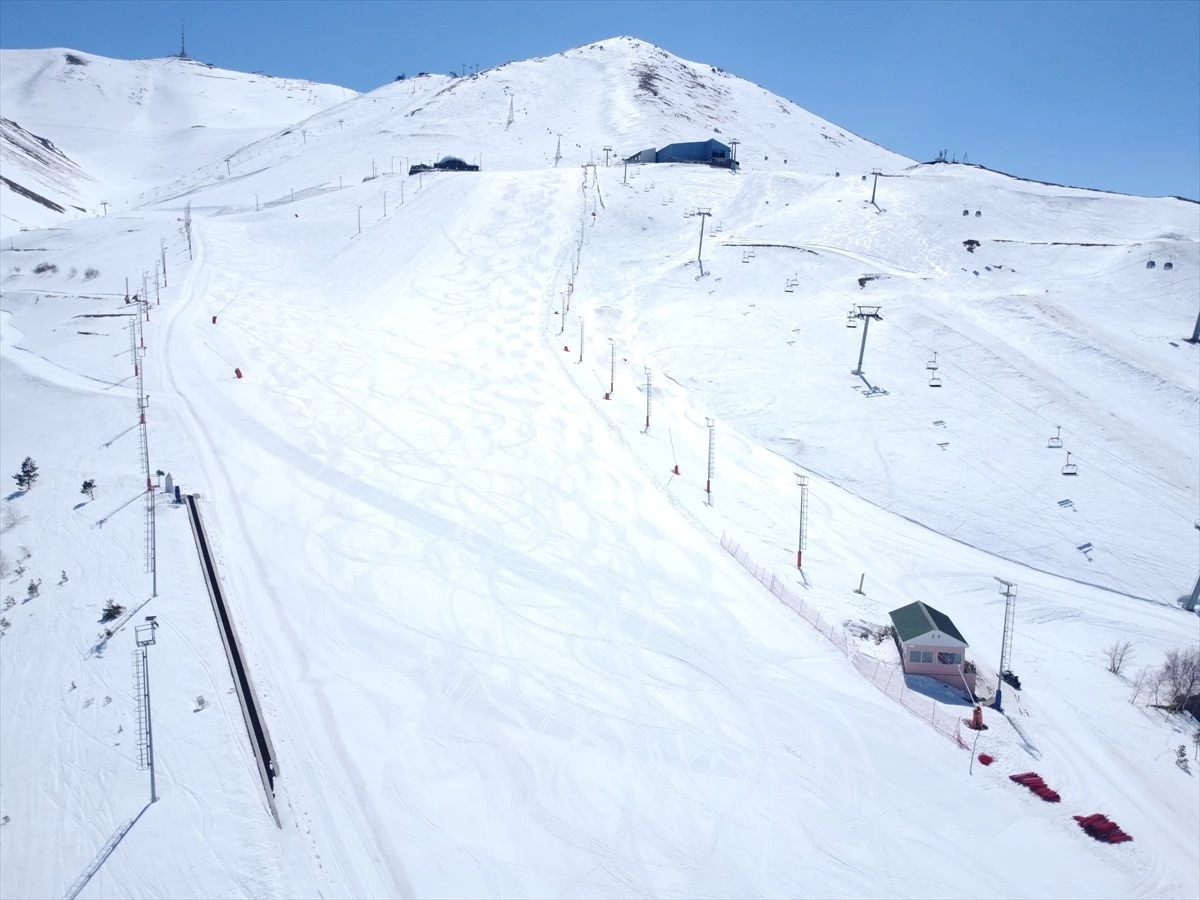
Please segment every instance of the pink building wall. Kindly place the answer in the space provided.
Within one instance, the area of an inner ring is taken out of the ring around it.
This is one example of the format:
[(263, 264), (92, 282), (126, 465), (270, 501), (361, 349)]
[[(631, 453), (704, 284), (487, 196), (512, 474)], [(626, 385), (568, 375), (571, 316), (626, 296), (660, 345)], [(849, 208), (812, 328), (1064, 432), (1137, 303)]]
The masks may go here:
[[(964, 646), (954, 646), (914, 643), (902, 645), (903, 657), (903, 669), (906, 674), (923, 675), (932, 677), (950, 686), (963, 690), (965, 681), (968, 690), (974, 695), (975, 690), (976, 676), (974, 672), (964, 671), (964, 666), (966, 658)], [(931, 654), (932, 662), (910, 663), (910, 653), (913, 649)], [(939, 653), (958, 653), (960, 661), (956, 664), (941, 664), (937, 662)]]

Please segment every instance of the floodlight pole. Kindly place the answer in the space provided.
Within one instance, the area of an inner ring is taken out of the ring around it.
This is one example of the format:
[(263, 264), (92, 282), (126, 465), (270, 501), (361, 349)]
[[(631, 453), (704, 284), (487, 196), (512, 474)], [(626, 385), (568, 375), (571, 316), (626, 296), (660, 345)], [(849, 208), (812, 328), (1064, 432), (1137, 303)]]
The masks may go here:
[(610, 345), (610, 391), (607, 399), (611, 398), (615, 390), (615, 343), (612, 337), (608, 338)]
[(711, 487), (714, 474), (715, 434), (715, 423), (712, 418), (706, 417), (706, 425), (708, 429), (708, 462), (706, 486), (707, 501), (710, 506), (712, 505), (712, 491)]
[(644, 367), (644, 371), (646, 376), (646, 429), (648, 432), (650, 425), (651, 401), (651, 367)]
[(860, 306), (857, 307), (858, 311), (855, 315), (855, 318), (862, 319), (864, 323), (863, 333), (857, 367), (853, 370), (852, 374), (860, 376), (864, 373), (862, 367), (865, 351), (865, 346), (869, 329), (869, 323), (872, 319), (879, 320), (883, 320), (879, 313), (880, 306)]
[[(1194, 612), (1200, 600), (1200, 576), (1199, 574), (1191, 592), (1185, 604), (1185, 609), (1190, 612)], [(1200, 521), (1196, 521), (1195, 528), (1200, 531)]]
[(801, 498), (797, 558), (797, 568), (802, 569), (802, 555), (807, 545), (807, 538), (809, 483), (808, 476), (800, 473), (795, 473), (796, 483), (801, 489)]
[(145, 625), (135, 626), (135, 639), (141, 654), (143, 700), (145, 708), (146, 721), (147, 761), (150, 774), (151, 803), (157, 802), (156, 783), (150, 699), (150, 691), (148, 671), (148, 647), (156, 643), (155, 634), (158, 624), (155, 616), (147, 616)]

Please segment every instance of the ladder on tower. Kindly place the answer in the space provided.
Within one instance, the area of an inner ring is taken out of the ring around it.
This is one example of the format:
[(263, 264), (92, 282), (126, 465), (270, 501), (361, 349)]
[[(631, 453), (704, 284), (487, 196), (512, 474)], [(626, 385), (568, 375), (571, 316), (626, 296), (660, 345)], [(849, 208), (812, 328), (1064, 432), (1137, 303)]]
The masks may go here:
[(1000, 673), (1002, 677), (1011, 671), (1011, 656), (1013, 629), (1015, 620), (1015, 593), (1010, 591), (1004, 595), (1006, 600), (1000, 666)]
[(134, 684), (134, 690), (136, 701), (137, 731), (136, 735), (137, 763), (139, 770), (145, 770), (150, 766), (149, 747), (149, 713), (146, 686), (145, 656), (143, 650), (139, 649), (133, 652)]

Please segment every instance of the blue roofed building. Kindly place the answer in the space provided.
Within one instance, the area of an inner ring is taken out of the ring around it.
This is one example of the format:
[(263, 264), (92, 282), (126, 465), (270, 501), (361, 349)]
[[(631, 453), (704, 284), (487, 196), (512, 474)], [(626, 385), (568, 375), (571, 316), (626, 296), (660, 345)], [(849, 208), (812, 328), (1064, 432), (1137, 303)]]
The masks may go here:
[(658, 150), (647, 149), (626, 158), (626, 162), (635, 163), (689, 163), (704, 164), (737, 170), (738, 164), (729, 146), (715, 139), (710, 139), (705, 141), (672, 143)]

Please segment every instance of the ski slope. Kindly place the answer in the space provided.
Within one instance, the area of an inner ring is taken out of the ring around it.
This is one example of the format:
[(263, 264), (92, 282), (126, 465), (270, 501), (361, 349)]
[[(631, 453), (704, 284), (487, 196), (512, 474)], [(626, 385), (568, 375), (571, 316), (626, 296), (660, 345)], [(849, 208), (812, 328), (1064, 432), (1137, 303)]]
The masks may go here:
[[(153, 653), (161, 801), (144, 810), (78, 896), (1193, 896), (1200, 892), (1200, 803), (1172, 751), (1191, 737), (1183, 720), (1127, 703), (1129, 686), (1104, 670), (1103, 646), (1131, 637), (1141, 665), (1196, 640), (1197, 623), (1173, 603), (1195, 572), (1197, 353), (1179, 340), (1198, 298), (1195, 206), (1028, 184), (971, 167), (917, 166), (851, 135), (835, 157), (825, 124), (741, 81), (626, 38), (449, 81), (435, 76), (390, 85), (232, 155), (161, 181), (132, 211), (17, 236), (0, 254), (1, 467), (12, 472), (32, 452), (45, 476), (14, 504), (29, 516), (0, 539), (30, 546), (40, 574), (73, 569), (52, 602), (20, 603), (0, 645), (0, 731), (0, 894), (66, 894), (144, 803), (145, 779), (111, 731), (131, 716), (127, 630), (95, 653), (92, 615), (109, 595), (145, 600), (136, 448), (121, 432), (135, 422), (123, 277), (151, 267), (167, 238), (169, 278), (145, 324), (151, 460), (197, 493), (280, 763), (278, 832), (267, 814), (181, 511), (160, 504), (160, 596), (143, 607), (165, 624)], [(1003, 609), (992, 575), (1020, 582), (1014, 666), (1024, 682), (978, 740), (999, 761), (988, 770), (861, 677), (840, 650), (764, 590), (720, 545), (729, 534), (832, 622), (886, 623), (887, 611), (921, 598), (953, 616), (985, 683), (994, 684)], [(741, 175), (689, 166), (580, 167), (606, 144), (633, 151), (712, 124), (743, 135)], [(394, 176), (391, 149), (425, 160), (488, 127), (483, 173)], [(884, 319), (871, 325), (863, 380), (850, 376), (861, 332), (844, 327), (853, 302), (882, 304)], [(1069, 816), (1104, 810), (1136, 839), (1114, 848), (1086, 838)], [(811, 475), (813, 499), (804, 573), (796, 572), (797, 468)], [(1082, 460), (1080, 477), (1064, 479), (1041, 431), (1053, 419)], [(1065, 799), (1050, 807), (1006, 779), (1038, 769)], [(729, 108), (675, 127), (671, 111), (722, 96)], [(694, 206), (713, 208), (700, 274)], [(706, 495), (707, 416), (716, 420), (713, 494)], [(79, 480), (95, 475), (102, 494), (75, 510)], [(931, 391), (923, 363), (937, 349), (945, 385)], [(177, 221), (188, 202), (194, 218), (191, 260)], [(875, 208), (861, 175), (885, 167)], [(102, 274), (84, 286), (67, 273), (94, 263)], [(559, 166), (544, 131), (565, 132)], [(528, 113), (506, 128), (507, 95)], [(1174, 260), (1171, 272), (1144, 269), (1149, 255)], [(1073, 543), (1093, 540), (1090, 563)]]

